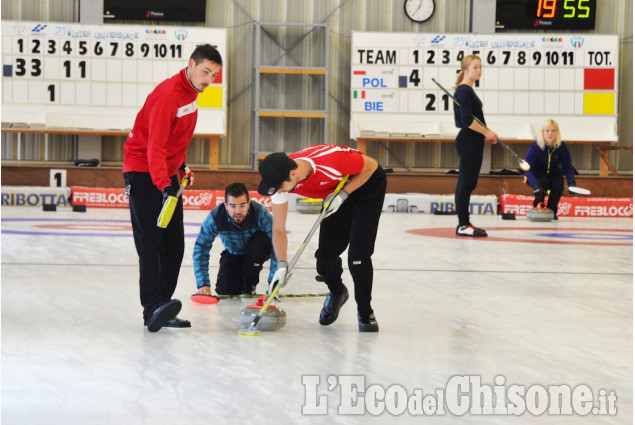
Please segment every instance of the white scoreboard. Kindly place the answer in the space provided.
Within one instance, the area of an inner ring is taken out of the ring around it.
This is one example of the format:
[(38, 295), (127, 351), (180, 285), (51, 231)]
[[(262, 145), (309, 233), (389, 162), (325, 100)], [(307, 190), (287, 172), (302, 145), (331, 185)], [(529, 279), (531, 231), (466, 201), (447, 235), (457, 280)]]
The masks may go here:
[(458, 130), (454, 125), (452, 100), (433, 82), (433, 78), (453, 93), (462, 58), (470, 53), (480, 55), (484, 73), (474, 88), (484, 105), (484, 114), (489, 127), (504, 137), (533, 139), (545, 119), (552, 118), (560, 123), (564, 140), (593, 141), (616, 141), (619, 50), (617, 35), (567, 34), (458, 34), (393, 33), (352, 32), (351, 105), (351, 137), (356, 138), (363, 133), (420, 133), (425, 136), (454, 135)]
[[(130, 129), (147, 96), (157, 84), (177, 73), (187, 65), (190, 55), (198, 44), (208, 43), (217, 47), (226, 65), (226, 30), (200, 27), (184, 27), (117, 25), (86, 25), (63, 23), (12, 21), (2, 21), (2, 122), (30, 124), (54, 128), (67, 127), (90, 129)], [(214, 83), (198, 96), (199, 116), (196, 133), (224, 134), (226, 117), (226, 81), (220, 74)]]

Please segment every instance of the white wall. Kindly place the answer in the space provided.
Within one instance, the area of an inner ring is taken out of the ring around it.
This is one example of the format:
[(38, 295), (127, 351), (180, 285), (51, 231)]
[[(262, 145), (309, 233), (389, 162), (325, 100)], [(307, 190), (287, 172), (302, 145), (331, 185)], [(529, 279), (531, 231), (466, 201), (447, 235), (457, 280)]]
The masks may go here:
[[(232, 64), (229, 79), (228, 137), (221, 144), (220, 165), (249, 168), (251, 164), (251, 142), (252, 28), (251, 21), (279, 22), (330, 23), (329, 137), (327, 143), (351, 144), (349, 137), (350, 67), (351, 31), (440, 32), (470, 32), (470, 0), (436, 0), (437, 9), (432, 19), (422, 24), (412, 23), (403, 12), (404, 0), (208, 0), (206, 26), (228, 28), (229, 48), (228, 60)], [(620, 87), (618, 135), (620, 145), (632, 145), (633, 106), (632, 101), (633, 86), (632, 45), (632, 2), (628, 0), (601, 0), (594, 33), (605, 34), (617, 33), (621, 41)], [(388, 146), (395, 156), (388, 154), (383, 147), (370, 144), (369, 154), (376, 156), (386, 165), (399, 167), (400, 158), (416, 168), (453, 168), (456, 164), (456, 155), (452, 145), (443, 146), (422, 144), (394, 144)], [(34, 20), (76, 22), (79, 18), (78, 0), (2, 0), (2, 19)], [(583, 171), (598, 170), (598, 156), (590, 147), (576, 147), (573, 153), (576, 166)], [(632, 172), (632, 155), (628, 152), (613, 152), (613, 164), (621, 171)], [(511, 164), (503, 153), (493, 150), (493, 168), (502, 168)], [(489, 0), (472, 0), (476, 3)], [(297, 90), (300, 97), (304, 90)]]

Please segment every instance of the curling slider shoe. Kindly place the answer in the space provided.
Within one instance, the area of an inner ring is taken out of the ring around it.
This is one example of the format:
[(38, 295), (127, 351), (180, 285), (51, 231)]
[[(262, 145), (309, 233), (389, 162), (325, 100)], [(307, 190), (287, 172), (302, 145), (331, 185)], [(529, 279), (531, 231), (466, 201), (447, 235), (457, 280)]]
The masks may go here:
[(147, 328), (149, 332), (156, 332), (160, 330), (170, 320), (175, 318), (180, 311), (182, 307), (180, 300), (176, 299), (172, 299), (166, 303), (162, 304), (154, 311), (152, 315), (149, 319), (147, 323)]
[(192, 294), (190, 300), (196, 303), (205, 304), (216, 304), (219, 302), (219, 298), (215, 296), (207, 294)]
[[(286, 312), (278, 306), (269, 305), (257, 324), (256, 329), (263, 331), (271, 331), (280, 329), (286, 325)], [(243, 329), (249, 329), (251, 324), (268, 299), (268, 296), (260, 296), (255, 304), (249, 306), (241, 310), (240, 318), (240, 322)], [(241, 331), (241, 334), (246, 334)]]
[(456, 230), (456, 235), (463, 237), (487, 237), (488, 235), (486, 231), (482, 229), (476, 227), (471, 224), (464, 226), (457, 225)]
[(527, 219), (532, 222), (551, 222), (554, 218), (554, 214), (551, 209), (542, 207), (543, 208), (535, 208), (527, 210)]

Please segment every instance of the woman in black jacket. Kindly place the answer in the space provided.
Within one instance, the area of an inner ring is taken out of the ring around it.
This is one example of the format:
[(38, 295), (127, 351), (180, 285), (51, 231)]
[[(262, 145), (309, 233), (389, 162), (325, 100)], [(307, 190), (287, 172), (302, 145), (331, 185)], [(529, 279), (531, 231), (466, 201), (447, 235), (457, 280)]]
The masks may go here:
[(494, 132), (480, 124), (478, 120), (485, 125), (485, 119), (483, 113), (482, 103), (474, 91), (473, 86), (476, 81), (480, 79), (482, 72), (482, 66), (481, 59), (476, 55), (466, 55), (461, 62), (461, 72), (458, 74), (454, 96), (460, 106), (454, 103), (454, 112), (455, 124), (460, 130), (455, 140), (456, 149), (459, 156), (459, 175), (455, 195), (455, 203), (459, 221), (455, 235), (462, 236), (483, 237), (487, 236), (486, 230), (475, 227), (470, 222), (469, 208), (471, 192), (476, 188), (483, 157), (483, 152), (485, 140), (494, 144), (498, 142), (498, 135)]

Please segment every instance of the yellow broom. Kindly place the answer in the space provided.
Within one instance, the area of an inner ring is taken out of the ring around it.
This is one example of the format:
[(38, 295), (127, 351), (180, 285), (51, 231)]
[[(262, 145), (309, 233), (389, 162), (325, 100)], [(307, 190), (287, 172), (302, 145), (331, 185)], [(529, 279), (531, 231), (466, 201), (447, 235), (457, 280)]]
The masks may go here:
[(178, 198), (181, 194), (184, 189), (188, 184), (188, 179), (186, 176), (182, 181), (176, 196), (170, 196), (164, 203), (160, 213), (157, 219), (157, 227), (166, 229), (172, 217), (176, 207), (178, 203)]

